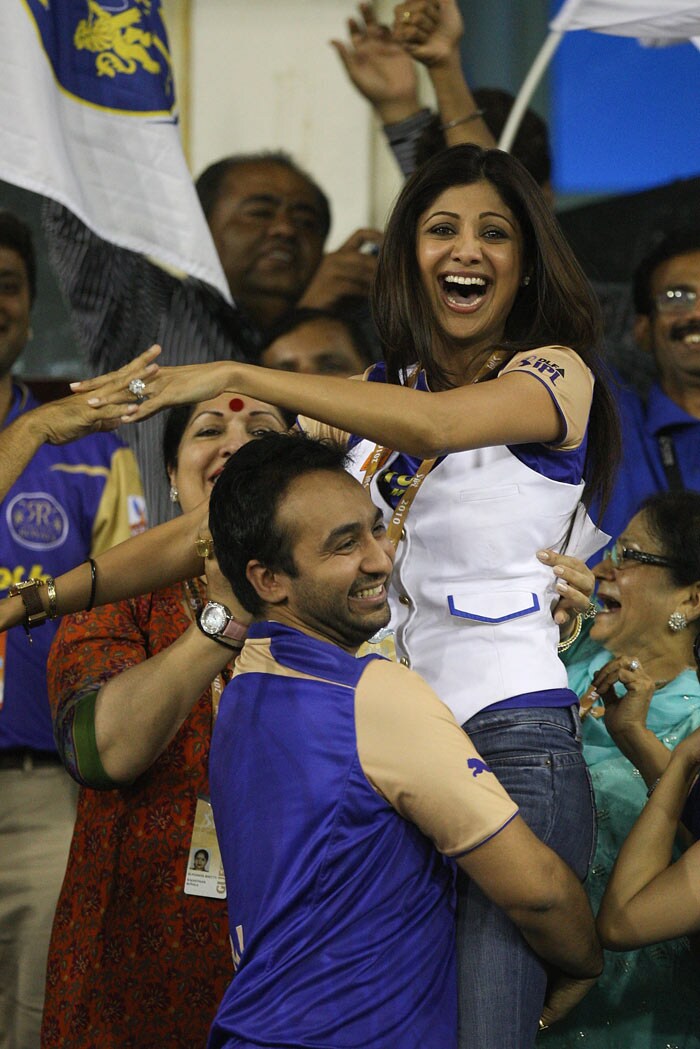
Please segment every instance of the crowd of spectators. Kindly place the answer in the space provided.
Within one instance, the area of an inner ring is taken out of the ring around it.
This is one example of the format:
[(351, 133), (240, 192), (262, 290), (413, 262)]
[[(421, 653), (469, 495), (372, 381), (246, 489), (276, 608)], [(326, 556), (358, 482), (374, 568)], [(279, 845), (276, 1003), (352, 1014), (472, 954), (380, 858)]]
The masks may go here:
[[(332, 41), (348, 79), (375, 110), (406, 183), (384, 231), (363, 227), (326, 253), (332, 202), (291, 156), (276, 150), (225, 157), (201, 173), (195, 185), (235, 306), (204, 284), (103, 240), (59, 202), (45, 200), (42, 213), (50, 260), (94, 375), (67, 397), (41, 404), (11, 372), (29, 339), (37, 287), (34, 245), (23, 217), (0, 210), (0, 547), (0, 850), (0, 956), (0, 1049), (324, 1047), (525, 1049), (531, 1045), (700, 1049), (697, 958), (690, 936), (700, 930), (698, 780), (700, 754), (700, 228), (662, 229), (638, 261), (628, 298), (587, 281), (556, 222), (547, 124), (528, 110), (508, 157), (495, 148), (514, 99), (499, 88), (470, 89), (459, 56), (463, 24), (457, 0), (405, 0), (385, 27), (366, 3), (348, 23), (348, 41)], [(622, 324), (655, 373), (615, 370)], [(419, 104), (417, 64), (426, 67), (437, 112)]]

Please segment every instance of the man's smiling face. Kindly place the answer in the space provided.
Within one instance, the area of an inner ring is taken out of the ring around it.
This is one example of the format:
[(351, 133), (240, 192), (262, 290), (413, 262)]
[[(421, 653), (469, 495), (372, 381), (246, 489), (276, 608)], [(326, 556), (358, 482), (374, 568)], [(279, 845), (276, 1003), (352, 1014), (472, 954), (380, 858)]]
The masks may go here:
[(296, 302), (310, 281), (321, 260), (327, 231), (318, 191), (302, 175), (278, 162), (253, 161), (238, 165), (225, 176), (209, 218), (210, 229), (234, 299), (245, 309), (247, 301), (268, 298), (284, 300), (290, 305)]
[[(651, 278), (650, 290), (654, 305), (650, 315), (637, 317), (636, 334), (640, 345), (653, 354), (663, 390), (674, 400), (678, 400), (678, 391), (688, 386), (700, 386), (700, 251), (691, 251), (666, 260), (658, 265)], [(683, 292), (695, 292), (695, 303), (688, 303), (683, 296)], [(678, 302), (679, 308), (672, 308), (674, 301)]]
[(276, 512), (279, 530), (291, 536), (295, 575), (279, 573), (281, 602), (271, 606), (272, 617), (352, 652), (389, 622), (390, 614), (387, 592), (395, 551), (388, 539), (381, 514), (360, 484), (344, 472), (315, 471), (293, 480)]

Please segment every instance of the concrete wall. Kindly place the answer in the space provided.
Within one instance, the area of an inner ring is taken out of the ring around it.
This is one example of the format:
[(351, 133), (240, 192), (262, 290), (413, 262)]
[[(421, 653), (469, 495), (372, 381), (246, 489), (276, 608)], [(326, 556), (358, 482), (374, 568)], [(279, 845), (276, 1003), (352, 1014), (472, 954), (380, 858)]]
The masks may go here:
[[(349, 0), (206, 0), (165, 0), (164, 6), (175, 63), (187, 153), (193, 174), (227, 153), (281, 148), (287, 151), (322, 184), (332, 202), (334, 219), (329, 244), (335, 247), (360, 225), (382, 225), (388, 209), (402, 182), (367, 103), (352, 89), (329, 39), (346, 35), (345, 20), (355, 12)], [(380, 16), (390, 19), (393, 1), (374, 4)]]

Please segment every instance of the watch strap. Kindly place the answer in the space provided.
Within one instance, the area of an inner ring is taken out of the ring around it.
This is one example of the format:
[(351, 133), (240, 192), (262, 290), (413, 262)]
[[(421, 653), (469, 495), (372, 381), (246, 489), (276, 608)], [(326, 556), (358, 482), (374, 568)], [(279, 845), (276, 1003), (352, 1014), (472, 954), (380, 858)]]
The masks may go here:
[(202, 623), (202, 617), (207, 608), (207, 604), (196, 614), (196, 621), (199, 628), (206, 637), (228, 648), (241, 649), (247, 635), (247, 627), (234, 619), (226, 607), (222, 605), (220, 606), (225, 610), (227, 617), (227, 622), (224, 630), (218, 633), (214, 633), (205, 629)]
[(225, 629), (222, 631), (221, 636), (242, 646), (248, 634), (248, 627), (235, 619), (230, 614)]
[(48, 611), (43, 606), (38, 592), (40, 588), (44, 586), (44, 580), (31, 577), (20, 583), (11, 585), (8, 589), (8, 596), (19, 596), (24, 606), (25, 614), (24, 628), (28, 636), (30, 630), (44, 623), (49, 616)]

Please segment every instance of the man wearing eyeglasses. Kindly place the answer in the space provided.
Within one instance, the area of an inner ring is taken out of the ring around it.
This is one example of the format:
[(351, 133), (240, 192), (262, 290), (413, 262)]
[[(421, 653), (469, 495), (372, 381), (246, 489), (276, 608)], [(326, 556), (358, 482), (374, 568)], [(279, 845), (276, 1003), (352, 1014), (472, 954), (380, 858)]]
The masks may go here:
[(700, 490), (700, 228), (685, 229), (667, 235), (639, 264), (632, 281), (636, 316), (634, 332), (638, 347), (653, 356), (657, 376), (644, 403), (635, 392), (621, 387), (618, 400), (622, 425), (623, 455), (613, 495), (602, 521), (602, 528), (616, 537), (636, 511), (642, 499), (656, 492), (668, 490)]

